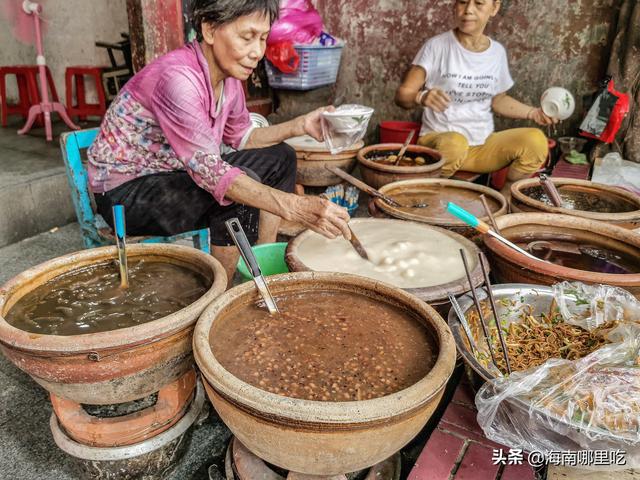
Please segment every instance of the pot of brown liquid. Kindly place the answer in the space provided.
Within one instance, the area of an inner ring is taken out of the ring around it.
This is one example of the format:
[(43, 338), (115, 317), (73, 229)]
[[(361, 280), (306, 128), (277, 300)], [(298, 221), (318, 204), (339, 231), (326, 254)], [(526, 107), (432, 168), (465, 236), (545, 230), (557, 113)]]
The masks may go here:
[(255, 287), (248, 283), (229, 290), (210, 305), (199, 320), (194, 333), (194, 356), (204, 376), (207, 393), (221, 418), (243, 444), (260, 458), (287, 470), (312, 475), (333, 475), (361, 470), (390, 457), (414, 437), (421, 430), (437, 406), (454, 366), (456, 353), (453, 337), (447, 325), (437, 312), (410, 294), (384, 283), (353, 275), (330, 273), (305, 272), (269, 276), (269, 288), (277, 299), (281, 314), (271, 317), (261, 303)]
[(508, 207), (506, 199), (497, 191), (485, 186), (463, 181), (446, 179), (416, 179), (390, 183), (380, 188), (381, 192), (397, 201), (404, 206), (427, 204), (425, 208), (394, 207), (379, 199), (372, 199), (375, 210), (392, 217), (425, 223), (450, 230), (467, 238), (473, 238), (478, 235), (477, 231), (447, 212), (447, 202), (454, 202), (486, 223), (490, 222), (483, 205), (480, 196), (484, 194), (494, 218), (508, 213)]
[(439, 177), (441, 169), (444, 164), (444, 160), (438, 151), (418, 145), (409, 145), (403, 159), (399, 165), (394, 165), (394, 158), (400, 151), (402, 144), (388, 143), (390, 144), (377, 144), (365, 147), (359, 151), (357, 156), (363, 181), (370, 186), (377, 189), (389, 183), (407, 179), (420, 178)]
[(498, 283), (522, 283), (552, 285), (563, 280), (576, 281), (591, 284), (604, 284), (622, 287), (640, 298), (640, 236), (627, 229), (594, 220), (560, 214), (520, 213), (499, 217), (496, 221), (504, 237), (541, 259), (533, 260), (513, 250), (490, 236), (483, 236), (492, 269)]
[(632, 229), (640, 227), (640, 197), (622, 188), (601, 184), (589, 181), (564, 178), (551, 178), (557, 188), (563, 202), (563, 207), (555, 207), (547, 197), (538, 179), (525, 179), (517, 182), (512, 185), (511, 211), (515, 213), (525, 212), (558, 213), (601, 221), (622, 227)]
[(119, 286), (116, 247), (103, 247), (65, 255), (34, 267), (16, 276), (0, 288), (0, 347), (7, 358), (51, 393), (78, 403), (101, 405), (132, 401), (152, 394), (193, 367), (191, 344), (195, 322), (206, 306), (226, 289), (226, 276), (223, 268), (213, 257), (193, 248), (161, 244), (137, 244), (126, 247), (130, 272), (130, 286), (125, 293)]

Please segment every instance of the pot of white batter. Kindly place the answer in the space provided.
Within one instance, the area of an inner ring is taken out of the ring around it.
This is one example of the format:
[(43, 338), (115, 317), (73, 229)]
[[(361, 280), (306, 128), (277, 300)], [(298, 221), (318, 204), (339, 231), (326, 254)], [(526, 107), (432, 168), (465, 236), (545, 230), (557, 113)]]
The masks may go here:
[[(458, 296), (470, 291), (459, 249), (464, 249), (470, 266), (474, 287), (480, 286), (483, 281), (478, 255), (479, 249), (474, 243), (460, 235), (444, 229), (417, 222), (390, 219), (362, 218), (351, 220), (350, 225), (367, 252), (370, 260), (364, 260), (355, 251), (349, 242), (342, 237), (330, 240), (310, 230), (303, 232), (290, 242), (286, 251), (286, 261), (292, 271), (322, 271), (361, 275), (401, 288), (433, 306), (443, 313), (450, 307), (447, 297), (448, 293)], [(490, 268), (485, 260), (485, 268)]]

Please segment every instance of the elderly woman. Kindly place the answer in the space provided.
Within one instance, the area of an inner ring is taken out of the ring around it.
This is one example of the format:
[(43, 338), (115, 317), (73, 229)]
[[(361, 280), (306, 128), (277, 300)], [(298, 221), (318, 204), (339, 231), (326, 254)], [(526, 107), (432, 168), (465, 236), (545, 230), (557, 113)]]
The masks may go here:
[(505, 93), (515, 84), (510, 75), (506, 52), (503, 46), (483, 33), (486, 25), (499, 11), (501, 0), (454, 0), (455, 28), (427, 40), (416, 56), (411, 67), (396, 94), (396, 104), (407, 109), (423, 107), (422, 126), (418, 143), (442, 152), (445, 162), (441, 175), (448, 178), (460, 170), (488, 174), (509, 165), (507, 181), (501, 192), (509, 197), (511, 183), (530, 176), (544, 164), (548, 154), (548, 142), (541, 130), (533, 128), (519, 128), (495, 132), (492, 111), (509, 118), (530, 120), (541, 126), (549, 125), (557, 121), (546, 116), (541, 109), (521, 103)]
[[(291, 137), (306, 134), (323, 141), (320, 123), (321, 109), (279, 125), (254, 129), (251, 123), (241, 82), (249, 77), (263, 56), (271, 25), (278, 15), (278, 0), (194, 0), (193, 17), (198, 40), (156, 59), (133, 77), (121, 91), (108, 110), (95, 141), (89, 150), (89, 177), (99, 213), (113, 226), (111, 208), (115, 203), (125, 206), (128, 233), (134, 235), (169, 235), (209, 227), (211, 232), (212, 253), (223, 265), (231, 280), (239, 256), (223, 223), (234, 216), (239, 218), (252, 244), (275, 241), (281, 218), (298, 222), (330, 238), (342, 235), (349, 239), (347, 211), (324, 199), (293, 194), (296, 174), (296, 153), (281, 141)], [(220, 148), (223, 143), (238, 151), (222, 156)]]

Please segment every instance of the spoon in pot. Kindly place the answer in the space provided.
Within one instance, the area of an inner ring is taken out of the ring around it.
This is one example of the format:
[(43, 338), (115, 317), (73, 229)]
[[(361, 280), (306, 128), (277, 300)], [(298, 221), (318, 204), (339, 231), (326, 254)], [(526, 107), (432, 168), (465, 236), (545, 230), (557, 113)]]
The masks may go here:
[(129, 288), (128, 268), (126, 250), (126, 228), (124, 210), (124, 205), (113, 205), (112, 210), (117, 248), (118, 253), (121, 288)]
[(415, 130), (411, 130), (408, 135), (402, 147), (399, 152), (399, 153), (394, 165), (399, 165), (404, 156), (409, 145), (415, 133)]
[(354, 177), (337, 167), (326, 166), (327, 169), (339, 177), (353, 185), (357, 188), (372, 196), (380, 199), (392, 206), (398, 208), (423, 208), (428, 207), (428, 203), (419, 203), (412, 205), (403, 205), (391, 198)]
[(240, 253), (251, 274), (260, 294), (264, 300), (268, 310), (271, 315), (273, 315), (280, 312), (275, 301), (262, 274), (261, 270), (245, 233), (238, 219), (234, 218), (225, 222), (228, 231)]

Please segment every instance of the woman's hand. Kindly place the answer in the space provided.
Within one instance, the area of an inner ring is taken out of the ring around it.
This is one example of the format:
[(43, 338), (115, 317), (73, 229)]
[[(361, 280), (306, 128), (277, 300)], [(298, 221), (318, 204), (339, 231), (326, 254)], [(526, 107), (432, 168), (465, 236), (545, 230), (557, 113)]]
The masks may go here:
[(442, 90), (437, 88), (433, 88), (428, 91), (422, 98), (422, 105), (435, 111), (441, 113), (445, 111), (448, 107), (451, 100), (449, 96)]
[(538, 108), (532, 108), (527, 115), (527, 119), (534, 121), (538, 125), (542, 126), (555, 125), (560, 121), (556, 118), (547, 116), (539, 106)]
[(335, 110), (336, 107), (330, 106), (328, 107), (321, 107), (305, 115), (301, 116), (298, 120), (301, 132), (300, 135), (308, 134), (309, 135), (316, 140), (320, 142), (324, 141), (324, 137), (321, 124), (322, 112)]
[(287, 213), (285, 219), (300, 222), (312, 230), (328, 238), (332, 239), (341, 235), (348, 239), (351, 237), (349, 228), (347, 224), (350, 219), (350, 217), (346, 209), (335, 204), (329, 200), (313, 196), (300, 196), (292, 194), (287, 197), (287, 204), (285, 207)]

